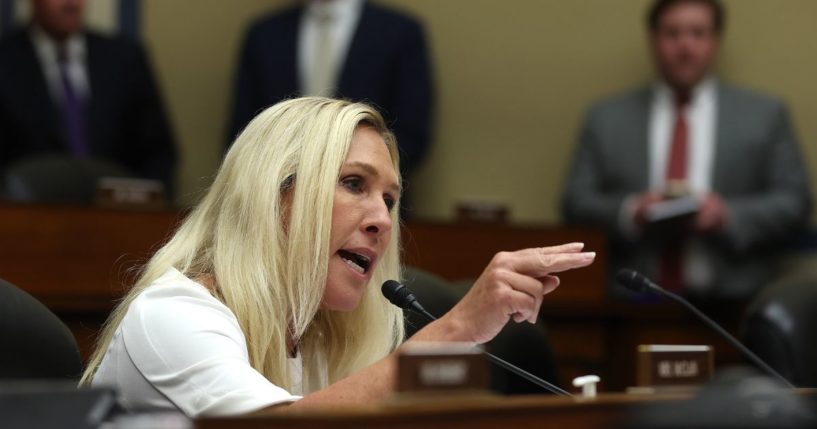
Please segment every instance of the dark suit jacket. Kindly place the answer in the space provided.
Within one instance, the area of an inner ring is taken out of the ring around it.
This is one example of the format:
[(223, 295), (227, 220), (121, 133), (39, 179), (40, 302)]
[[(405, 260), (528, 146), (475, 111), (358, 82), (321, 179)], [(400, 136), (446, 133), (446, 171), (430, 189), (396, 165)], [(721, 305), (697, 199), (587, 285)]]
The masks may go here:
[[(346, 60), (342, 64), (336, 97), (368, 102), (378, 108), (395, 133), (401, 152), (401, 171), (410, 172), (420, 162), (428, 146), (432, 98), (431, 77), (423, 32), (419, 23), (404, 15), (365, 2)], [(297, 66), (297, 35), (303, 7), (299, 6), (262, 19), (249, 30), (244, 43), (235, 82), (234, 103), (229, 134), (230, 143), (255, 115), (265, 108), (282, 100), (299, 96), (300, 87)]]
[[(772, 256), (780, 249), (776, 246), (808, 222), (811, 205), (808, 175), (784, 105), (778, 101), (750, 91), (718, 83), (716, 129), (712, 190), (725, 199), (730, 214), (726, 230), (718, 236), (697, 237), (705, 242), (715, 274), (709, 296), (726, 299), (748, 297), (773, 275)], [(605, 228), (613, 238), (612, 258), (615, 267), (629, 266), (654, 276), (657, 272), (658, 252), (655, 242), (648, 237), (632, 242), (620, 231), (619, 214), (625, 197), (648, 190), (648, 130), (652, 92), (648, 87), (601, 101), (591, 108), (585, 120), (571, 170), (568, 175), (563, 198), (563, 215), (566, 222)]]
[[(108, 160), (125, 167), (138, 176), (161, 180), (171, 189), (173, 172), (177, 157), (174, 143), (157, 87), (144, 52), (136, 43), (120, 38), (113, 38), (89, 32), (85, 34), (87, 44), (87, 69), (91, 95), (88, 108), (87, 121), (91, 157)], [(59, 111), (49, 93), (45, 77), (27, 31), (21, 29), (0, 40), (0, 170), (17, 160), (30, 156), (70, 152), (60, 125)]]

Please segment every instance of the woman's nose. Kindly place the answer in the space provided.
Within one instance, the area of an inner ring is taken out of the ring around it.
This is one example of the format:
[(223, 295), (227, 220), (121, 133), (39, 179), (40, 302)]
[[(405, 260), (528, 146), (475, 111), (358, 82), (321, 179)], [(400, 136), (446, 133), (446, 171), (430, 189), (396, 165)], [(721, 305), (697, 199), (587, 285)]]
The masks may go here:
[(365, 220), (363, 226), (366, 232), (380, 236), (391, 231), (392, 225), (392, 221), (391, 212), (384, 201), (380, 200), (378, 204), (376, 201), (368, 212)]

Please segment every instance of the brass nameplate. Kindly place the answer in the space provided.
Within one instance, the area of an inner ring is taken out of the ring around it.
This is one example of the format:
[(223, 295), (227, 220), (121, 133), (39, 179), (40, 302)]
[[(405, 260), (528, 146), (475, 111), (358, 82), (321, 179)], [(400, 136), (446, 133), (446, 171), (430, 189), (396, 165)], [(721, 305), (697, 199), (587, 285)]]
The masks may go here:
[(639, 345), (638, 351), (637, 386), (646, 387), (686, 386), (700, 384), (709, 380), (714, 372), (714, 353), (712, 347), (704, 345)]
[(489, 385), (489, 373), (484, 355), (479, 351), (469, 346), (449, 343), (423, 343), (407, 345), (398, 357), (397, 391), (401, 393), (420, 392), (481, 391), (487, 390)]

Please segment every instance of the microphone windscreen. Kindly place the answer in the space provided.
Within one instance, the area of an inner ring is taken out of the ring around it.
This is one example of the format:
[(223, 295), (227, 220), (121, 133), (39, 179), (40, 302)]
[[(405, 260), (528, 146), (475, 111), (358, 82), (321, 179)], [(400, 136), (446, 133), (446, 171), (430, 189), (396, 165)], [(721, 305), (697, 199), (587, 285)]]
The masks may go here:
[(394, 280), (388, 280), (383, 283), (381, 290), (382, 294), (393, 304), (401, 308), (409, 309), (411, 301), (410, 297), (412, 296), (411, 291), (402, 284)]
[(643, 293), (651, 291), (650, 282), (648, 278), (636, 271), (631, 269), (622, 269), (617, 273), (616, 278), (617, 282), (628, 289), (638, 292)]

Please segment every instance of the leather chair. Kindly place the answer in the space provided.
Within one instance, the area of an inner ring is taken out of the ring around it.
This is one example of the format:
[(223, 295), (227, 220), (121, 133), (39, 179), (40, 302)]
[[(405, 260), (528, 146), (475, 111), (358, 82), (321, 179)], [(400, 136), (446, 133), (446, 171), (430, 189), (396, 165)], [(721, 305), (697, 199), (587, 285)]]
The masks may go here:
[(813, 411), (813, 398), (791, 390), (756, 369), (747, 367), (734, 367), (719, 370), (712, 380), (701, 386), (690, 399), (667, 401), (645, 401), (631, 408), (629, 414), (618, 428), (637, 429), (680, 429), (685, 428), (708, 429), (732, 429), (741, 428), (764, 429), (803, 429), (817, 427), (817, 417)]
[(82, 363), (80, 353), (74, 337), (65, 324), (47, 308), (32, 296), (12, 284), (0, 279), (0, 345), (2, 349), (0, 356), (0, 380), (51, 379), (79, 380), (82, 370)]
[(193, 425), (179, 426), (163, 425), (159, 422), (152, 422), (143, 421), (141, 425), (135, 423), (131, 425), (115, 423), (104, 425), (121, 411), (117, 403), (116, 392), (111, 388), (87, 388), (77, 389), (76, 384), (62, 381), (31, 381), (15, 382), (0, 382), (0, 426), (4, 429), (60, 429), (64, 428), (81, 429), (114, 428), (181, 427), (187, 428)]
[[(526, 323), (518, 324), (511, 322), (487, 345), (487, 350), (505, 360), (541, 378), (558, 385), (554, 358), (544, 325), (540, 322), (534, 325)], [(441, 316), (451, 309), (467, 292), (471, 286), (471, 282), (452, 283), (419, 269), (407, 267), (404, 272), (404, 284), (410, 289), (428, 312), (437, 317)], [(547, 394), (541, 388), (501, 368), (491, 367), (491, 387), (496, 391), (507, 394)], [(426, 318), (413, 312), (406, 312), (406, 333), (408, 338), (428, 323)]]
[(817, 387), (817, 279), (805, 277), (784, 280), (764, 290), (749, 306), (741, 331), (744, 342), (749, 348), (797, 387)]

